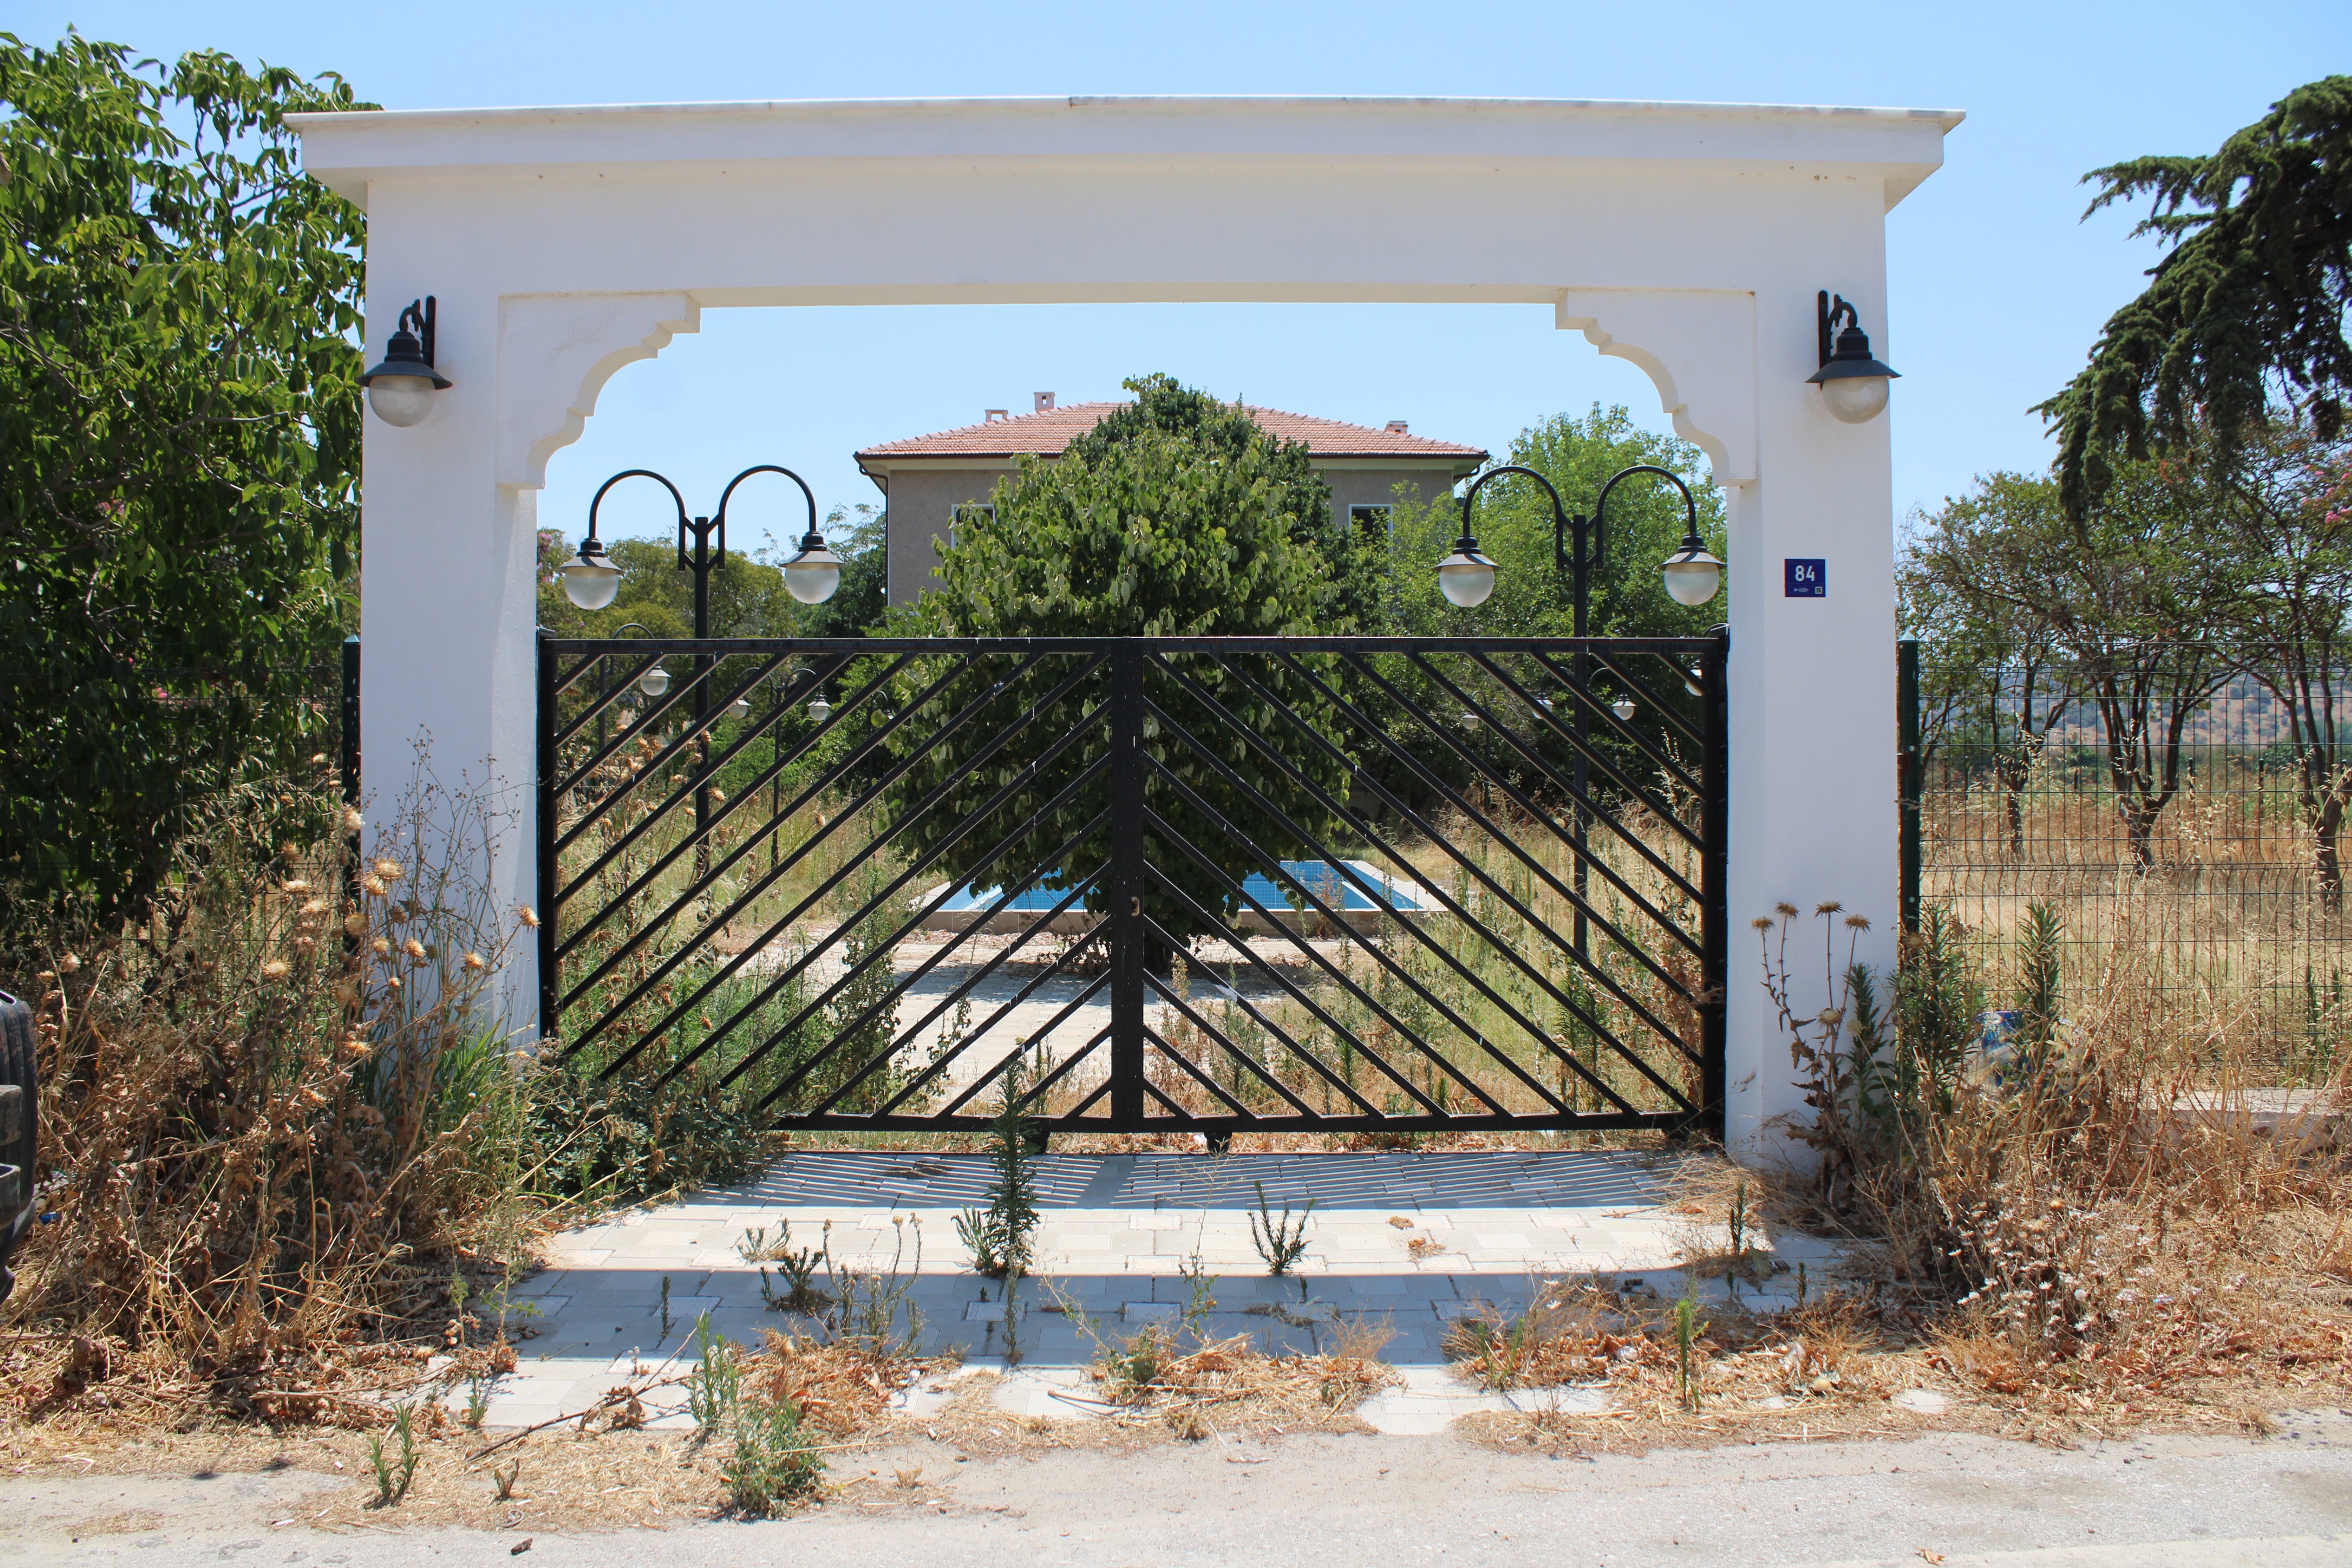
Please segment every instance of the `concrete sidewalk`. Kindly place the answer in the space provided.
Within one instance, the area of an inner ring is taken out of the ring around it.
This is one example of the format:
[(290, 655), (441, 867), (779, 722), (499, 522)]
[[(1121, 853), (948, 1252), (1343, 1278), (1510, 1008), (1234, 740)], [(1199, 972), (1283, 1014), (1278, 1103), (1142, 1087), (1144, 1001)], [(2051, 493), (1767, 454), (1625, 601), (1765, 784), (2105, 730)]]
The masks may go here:
[[(992, 1168), (982, 1156), (825, 1152), (789, 1155), (752, 1184), (635, 1213), (556, 1237), (551, 1267), (513, 1291), (533, 1337), (520, 1342), (521, 1367), (491, 1392), (490, 1426), (529, 1425), (581, 1408), (639, 1368), (685, 1364), (698, 1314), (730, 1340), (755, 1344), (762, 1329), (808, 1329), (809, 1321), (765, 1303), (760, 1266), (743, 1256), (746, 1233), (825, 1249), (839, 1267), (912, 1279), (907, 1299), (923, 1316), (922, 1349), (964, 1348), (971, 1364), (1003, 1370), (1009, 1310), (1024, 1370), (998, 1396), (1024, 1413), (1077, 1417), (1051, 1390), (1074, 1386), (1096, 1348), (1087, 1328), (1056, 1307), (1066, 1297), (1105, 1339), (1175, 1319), (1190, 1300), (1189, 1259), (1216, 1278), (1206, 1332), (1249, 1335), (1270, 1353), (1328, 1352), (1349, 1324), (1367, 1323), (1392, 1334), (1381, 1352), (1406, 1384), (1366, 1406), (1365, 1418), (1388, 1430), (1426, 1431), (1464, 1412), (1501, 1403), (1451, 1382), (1441, 1344), (1454, 1318), (1485, 1308), (1517, 1311), (1538, 1277), (1591, 1276), (1673, 1296), (1685, 1288), (1677, 1259), (1690, 1248), (1727, 1246), (1722, 1230), (1674, 1209), (1661, 1163), (1631, 1153), (1412, 1152), (1049, 1157), (1039, 1163), (1038, 1278), (1024, 1281), (1008, 1309), (1003, 1284), (975, 1275), (953, 1229), (957, 1211), (986, 1203)], [(1306, 1215), (1307, 1250), (1290, 1279), (1273, 1279), (1251, 1239), (1261, 1189), (1274, 1214)], [(1822, 1271), (1832, 1251), (1810, 1237), (1779, 1237), (1781, 1257)], [(1741, 1294), (1766, 1307), (1793, 1300), (1794, 1274)], [(673, 1422), (683, 1394), (667, 1390), (651, 1407)]]

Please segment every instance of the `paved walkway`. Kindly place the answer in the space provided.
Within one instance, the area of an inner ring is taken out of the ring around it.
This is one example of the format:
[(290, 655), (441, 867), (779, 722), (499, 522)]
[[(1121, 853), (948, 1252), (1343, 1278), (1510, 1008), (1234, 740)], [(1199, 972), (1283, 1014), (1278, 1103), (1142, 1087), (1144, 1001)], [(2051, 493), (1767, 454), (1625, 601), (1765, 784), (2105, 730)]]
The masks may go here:
[[(1678, 1295), (1684, 1252), (1727, 1245), (1721, 1232), (1674, 1209), (1657, 1161), (1627, 1153), (1395, 1153), (1048, 1157), (1039, 1163), (1038, 1279), (1023, 1282), (1013, 1302), (1021, 1371), (996, 1397), (1026, 1415), (1078, 1415), (1055, 1392), (1077, 1388), (1095, 1349), (1083, 1326), (1057, 1308), (1049, 1283), (1111, 1338), (1177, 1318), (1192, 1295), (1183, 1269), (1193, 1257), (1215, 1280), (1209, 1333), (1249, 1333), (1270, 1352), (1328, 1351), (1346, 1324), (1364, 1321), (1393, 1333), (1382, 1353), (1407, 1380), (1364, 1412), (1383, 1429), (1432, 1431), (1456, 1415), (1499, 1403), (1451, 1381), (1441, 1343), (1453, 1320), (1485, 1305), (1517, 1311), (1539, 1276), (1593, 1275)], [(982, 1156), (827, 1152), (790, 1155), (754, 1184), (628, 1215), (556, 1237), (550, 1268), (515, 1289), (513, 1301), (533, 1313), (520, 1370), (492, 1392), (490, 1425), (524, 1425), (582, 1408), (638, 1368), (685, 1359), (698, 1314), (732, 1341), (756, 1344), (762, 1329), (808, 1329), (809, 1321), (767, 1305), (760, 1265), (745, 1258), (747, 1232), (796, 1247), (823, 1246), (839, 1268), (911, 1278), (908, 1300), (922, 1315), (921, 1348), (964, 1347), (969, 1366), (1005, 1370), (1005, 1289), (974, 1273), (954, 1231), (956, 1212), (985, 1203), (991, 1167)], [(1291, 1279), (1271, 1279), (1250, 1235), (1261, 1187), (1275, 1214), (1307, 1212), (1307, 1250)], [(1821, 1267), (1831, 1255), (1822, 1243), (1782, 1237), (1782, 1257)], [(1787, 1277), (1745, 1296), (1768, 1303), (1790, 1297)], [(949, 1397), (936, 1384), (910, 1393), (913, 1409)], [(674, 1421), (684, 1396), (671, 1390), (654, 1407)]]

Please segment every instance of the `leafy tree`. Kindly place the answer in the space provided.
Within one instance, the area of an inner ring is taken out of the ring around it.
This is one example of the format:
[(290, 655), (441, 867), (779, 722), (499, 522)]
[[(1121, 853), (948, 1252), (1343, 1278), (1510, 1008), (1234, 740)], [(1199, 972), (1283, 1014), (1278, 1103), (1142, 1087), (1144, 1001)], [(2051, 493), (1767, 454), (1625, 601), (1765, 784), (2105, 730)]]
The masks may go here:
[[(1919, 638), (1920, 765), (1948, 745), (1988, 761), (2003, 792), (2012, 854), (2024, 849), (2024, 791), (2053, 735), (2077, 712), (2069, 668), (2037, 598), (1984, 592), (1967, 538), (1987, 523), (1984, 509), (1953, 501), (1935, 520), (1914, 515), (1921, 531), (1906, 542), (1897, 564), (1898, 624), (1905, 634)], [(2000, 477), (1980, 484), (1985, 489), (2005, 482)], [(2040, 500), (2011, 496), (2031, 508)]]
[(2151, 462), (2124, 467), (2096, 506), (2081, 518), (2066, 512), (2057, 479), (1997, 472), (1929, 518), (1909, 552), (1907, 574), (1965, 605), (1976, 643), (1948, 652), (1954, 662), (2009, 649), (2048, 647), (2064, 689), (2095, 710), (2118, 815), (2137, 864), (2152, 866), (2154, 826), (2180, 787), (2184, 729), (2229, 676), (2228, 660), (2206, 634), (2223, 587), (2198, 563), (2198, 541), (2212, 499), (2194, 468)]
[[(1302, 447), (1270, 437), (1237, 408), (1213, 403), (1161, 376), (1129, 382), (1141, 412), (1049, 461), (1026, 460), (995, 489), (992, 513), (972, 513), (941, 556), (939, 585), (907, 614), (904, 623), (951, 637), (1292, 636), (1331, 630), (1334, 601), (1347, 592), (1319, 548), (1328, 495), (1299, 479)], [(1110, 857), (1108, 771), (1029, 829), (1013, 829), (1109, 750), (1108, 670), (1098, 668), (1059, 697), (1051, 695), (1078, 662), (1063, 655), (1015, 673), (1012, 659), (984, 658), (953, 680), (932, 711), (974, 714), (927, 751), (941, 724), (899, 734), (898, 755), (921, 758), (893, 791), (899, 812), (938, 786), (946, 795), (908, 827), (910, 850), (948, 847), (937, 868), (950, 877), (999, 880), (1032, 865), (1056, 867), (1045, 887), (1070, 888)], [(1258, 867), (1255, 856), (1177, 793), (1172, 776), (1269, 856), (1302, 853), (1307, 847), (1154, 718), (1144, 721), (1150, 806), (1237, 879)], [(1328, 816), (1171, 673), (1150, 671), (1150, 696), (1217, 759), (1319, 837)], [(1186, 654), (1177, 665), (1241, 722), (1276, 742), (1327, 791), (1344, 789), (1344, 765), (1298, 742), (1292, 723), (1234, 669)], [(1206, 910), (1232, 910), (1218, 877), (1163, 842), (1152, 863)], [(1242, 665), (1294, 714), (1311, 723), (1322, 706), (1307, 681), (1275, 660), (1255, 657)], [(1206, 925), (1174, 900), (1155, 899), (1151, 911), (1179, 941)], [(1032, 778), (1023, 772), (1075, 729), (1082, 739)], [(1011, 784), (1009, 798), (983, 819), (975, 819), (987, 797)], [(1108, 907), (1099, 885), (1085, 900), (1089, 908)], [(1003, 858), (989, 861), (1003, 835), (1013, 838)]]
[(2219, 611), (2220, 624), (2238, 644), (2244, 669), (2278, 701), (2289, 722), (2288, 745), (2319, 888), (2330, 904), (2340, 903), (2344, 889), (2340, 839), (2352, 796), (2352, 442), (2322, 439), (2309, 425), (2273, 426), (2245, 446), (2221, 479), (2203, 542), (2206, 552), (2231, 591)]
[[(1571, 580), (1556, 569), (1552, 511), (1539, 487), (1517, 476), (1504, 476), (1480, 490), (1472, 524), (1479, 545), (1498, 565), (1495, 592), (1485, 605), (1465, 610), (1444, 600), (1434, 569), (1461, 531), (1458, 504), (1449, 496), (1423, 506), (1401, 496), (1393, 506), (1383, 629), (1431, 636), (1567, 637), (1574, 628)], [(1685, 609), (1665, 594), (1658, 566), (1683, 541), (1687, 519), (1679, 491), (1662, 479), (1638, 476), (1619, 486), (1610, 498), (1602, 567), (1591, 575), (1588, 628), (1594, 636), (1701, 637), (1725, 617), (1722, 601)], [(1693, 488), (1701, 534), (1717, 555), (1725, 554), (1723, 502), (1696, 447), (1637, 428), (1624, 407), (1594, 405), (1582, 416), (1560, 414), (1520, 433), (1506, 460), (1540, 472), (1558, 489), (1564, 510), (1589, 515), (1607, 479), (1624, 468), (1651, 462), (1685, 476)], [(1375, 690), (1364, 703), (1423, 768), (1458, 786), (1469, 781), (1469, 766), (1393, 700)], [(1457, 707), (1418, 664), (1385, 655), (1376, 661), (1383, 676), (1426, 712), (1443, 713)], [(1533, 727), (1528, 743), (1563, 775), (1575, 765), (1569, 742)], [(1412, 800), (1429, 792), (1383, 754), (1368, 764), (1390, 788)], [(1654, 771), (1639, 751), (1603, 732), (1594, 742), (1638, 776)], [(1448, 671), (1509, 713), (1521, 701), (1469, 670)], [(1652, 700), (1681, 703), (1680, 683), (1661, 668), (1652, 668), (1643, 689)], [(1646, 703), (1633, 722), (1670, 748), (1675, 743)], [(1518, 782), (1539, 795), (1554, 793), (1537, 770), (1527, 770)], [(1494, 749), (1488, 765), (1519, 772), (1515, 755)]]
[(2116, 478), (2116, 455), (2136, 458), (2198, 445), (2200, 430), (2226, 458), (2253, 428), (2282, 412), (2303, 411), (2324, 440), (2338, 434), (2343, 397), (2352, 389), (2352, 344), (2345, 337), (2345, 312), (2352, 304), (2352, 76), (2330, 76), (2290, 92), (2264, 119), (2232, 134), (2213, 155), (2141, 157), (2086, 174), (2101, 189), (2084, 216), (2119, 201), (2147, 195), (2152, 208), (2133, 235), (2155, 234), (2169, 247), (2142, 294), (2109, 319), (2083, 372), (2038, 411), (2059, 426), (2062, 500), (2079, 516)]
[(1149, 431), (1169, 435), (1193, 444), (1213, 462), (1251, 461), (1278, 495), (1272, 504), (1288, 517), (1291, 543), (1319, 554), (1329, 575), (1330, 595), (1316, 624), (1333, 635), (1374, 626), (1385, 562), (1378, 544), (1336, 516), (1328, 486), (1312, 465), (1308, 447), (1303, 442), (1270, 441), (1240, 403), (1226, 404), (1161, 374), (1127, 380), (1123, 386), (1137, 395), (1073, 441), (1067, 451), (1097, 461), (1118, 446)]
[(133, 906), (164, 872), (170, 845), (203, 796), (240, 782), (270, 797), (332, 727), (331, 647), (339, 637), (357, 523), (362, 213), (300, 174), (285, 114), (361, 108), (346, 85), (197, 51), (169, 68), (130, 64), (125, 48), (69, 35), (47, 50), (0, 33), (0, 721), (11, 764), (0, 777), (0, 876), (35, 904), (78, 895), (104, 915)]
[[(1392, 539), (1386, 598), (1388, 624), (1417, 635), (1568, 636), (1573, 632), (1571, 584), (1554, 568), (1553, 521), (1549, 501), (1537, 486), (1516, 476), (1503, 476), (1480, 491), (1473, 522), (1481, 548), (1499, 566), (1494, 595), (1483, 605), (1465, 611), (1444, 600), (1433, 570), (1461, 529), (1457, 505), (1450, 496), (1420, 507), (1402, 499), (1391, 510)], [(1695, 608), (1681, 607), (1665, 593), (1658, 566), (1682, 542), (1687, 521), (1680, 494), (1662, 479), (1638, 478), (1621, 484), (1610, 498), (1604, 568), (1592, 574), (1588, 627), (1596, 636), (1700, 637), (1724, 619), (1722, 600)], [(1505, 461), (1540, 472), (1557, 489), (1566, 511), (1588, 515), (1610, 476), (1634, 464), (1656, 464), (1682, 475), (1695, 491), (1701, 535), (1718, 557), (1725, 553), (1723, 501), (1698, 447), (1636, 427), (1622, 405), (1604, 409), (1596, 403), (1583, 416), (1559, 414), (1520, 433)]]

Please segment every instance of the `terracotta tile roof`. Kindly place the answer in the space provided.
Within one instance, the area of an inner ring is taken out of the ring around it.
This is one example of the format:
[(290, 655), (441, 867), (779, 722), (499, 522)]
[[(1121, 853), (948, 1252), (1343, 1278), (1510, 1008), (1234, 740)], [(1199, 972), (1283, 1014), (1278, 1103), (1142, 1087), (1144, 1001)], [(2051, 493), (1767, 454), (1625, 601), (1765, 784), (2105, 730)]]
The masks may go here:
[[(1108, 401), (1072, 405), (878, 445), (855, 454), (862, 468), (871, 460), (953, 457), (1009, 458), (1019, 454), (1059, 456), (1073, 440), (1125, 404)], [(1382, 429), (1252, 406), (1248, 412), (1264, 429), (1286, 440), (1304, 441), (1317, 458), (1448, 458), (1482, 463), (1489, 454), (1477, 447), (1415, 436), (1397, 426)]]

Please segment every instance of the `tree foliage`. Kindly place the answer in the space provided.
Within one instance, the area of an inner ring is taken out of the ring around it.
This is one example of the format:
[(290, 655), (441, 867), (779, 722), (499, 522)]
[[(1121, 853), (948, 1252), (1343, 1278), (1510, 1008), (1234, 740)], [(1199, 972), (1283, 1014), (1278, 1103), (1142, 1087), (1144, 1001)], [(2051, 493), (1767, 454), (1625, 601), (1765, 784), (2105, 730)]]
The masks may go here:
[[(1948, 603), (1943, 626), (1955, 640), (1937, 649), (1938, 661), (1975, 678), (2022, 664), (2049, 670), (2053, 704), (2043, 709), (2039, 733), (2014, 733), (2011, 743), (2030, 757), (2074, 702), (2094, 710), (2117, 811), (2139, 864), (2152, 864), (2154, 825), (2181, 787), (2184, 730), (2231, 673), (2226, 653), (2208, 635), (2222, 586), (2199, 562), (2200, 541), (2212, 498), (2193, 467), (2147, 461), (2122, 468), (2098, 504), (2083, 517), (2069, 515), (2055, 479), (1997, 472), (1929, 518), (1907, 552), (1902, 580), (1916, 601), (1922, 590)], [(1978, 716), (1999, 711), (2002, 694), (1988, 693)]]
[[(1304, 464), (1304, 447), (1270, 437), (1242, 412), (1157, 375), (1128, 383), (1138, 404), (1053, 461), (1027, 460), (994, 491), (993, 511), (969, 514), (940, 560), (940, 586), (915, 605), (907, 623), (943, 637), (1296, 636), (1342, 629), (1347, 584), (1317, 542), (1329, 539), (1328, 490)], [(941, 710), (972, 714), (932, 746), (934, 725), (898, 738), (898, 755), (919, 759), (893, 792), (901, 809), (937, 788), (946, 793), (908, 831), (912, 849), (943, 848), (940, 871), (989, 882), (1009, 868), (1058, 866), (1047, 887), (1071, 887), (1109, 858), (1107, 772), (1021, 833), (991, 868), (997, 842), (1108, 751), (1109, 671), (1100, 668), (1059, 697), (1052, 695), (1077, 661), (1063, 655), (1015, 673), (1010, 658), (988, 658), (950, 683)], [(1151, 674), (1151, 697), (1215, 757), (1313, 832), (1328, 825), (1311, 795), (1272, 768), (1199, 697), (1165, 674)], [(1269, 856), (1300, 853), (1305, 843), (1253, 805), (1248, 795), (1153, 717), (1144, 721), (1147, 755)], [(1233, 669), (1184, 655), (1181, 663), (1216, 703), (1261, 734), (1286, 737), (1287, 719)], [(1150, 799), (1183, 836), (1240, 875), (1259, 868), (1256, 856), (1156, 776)], [(1152, 862), (1210, 911), (1233, 909), (1217, 877), (1165, 845)], [(1306, 680), (1262, 658), (1246, 667), (1295, 715), (1320, 710)], [(1342, 788), (1341, 765), (1327, 757), (1300, 764), (1326, 788)], [(1204, 924), (1179, 909), (1162, 908), (1163, 924), (1180, 939)], [(1024, 772), (1073, 730), (1083, 737), (1047, 770)], [(982, 803), (1008, 784), (1013, 793), (983, 819)], [(1100, 888), (1087, 901), (1105, 908)]]
[(2252, 428), (2286, 409), (2306, 413), (2323, 439), (2338, 433), (2343, 398), (2352, 391), (2352, 345), (2345, 336), (2345, 313), (2352, 304), (2352, 76), (2330, 76), (2288, 93), (2264, 119), (2232, 134), (2213, 155), (2139, 158), (2092, 172), (2100, 190), (2084, 216), (2115, 203), (2147, 195), (2152, 209), (2133, 234), (2156, 236), (2169, 247), (2139, 296), (2109, 319), (2084, 367), (2063, 392), (2036, 409), (2059, 427), (2062, 500), (2079, 516), (2115, 479), (2116, 454), (2137, 458), (2196, 444), (2200, 430), (2225, 457)]
[[(1433, 564), (1449, 551), (1461, 525), (1457, 503), (1449, 496), (1423, 507), (1402, 501), (1391, 511), (1394, 531), (1387, 603), (1391, 625), (1417, 635), (1569, 636), (1573, 630), (1571, 583), (1554, 568), (1553, 521), (1549, 500), (1535, 485), (1517, 476), (1504, 476), (1480, 491), (1472, 525), (1482, 549), (1499, 566), (1493, 597), (1468, 612), (1449, 605), (1439, 591)], [(1637, 478), (1619, 486), (1610, 499), (1602, 566), (1592, 574), (1588, 627), (1593, 636), (1700, 637), (1726, 617), (1722, 600), (1692, 609), (1675, 604), (1664, 591), (1659, 564), (1681, 544), (1687, 521), (1681, 495), (1661, 479)], [(1559, 414), (1525, 430), (1514, 441), (1506, 462), (1535, 469), (1553, 485), (1566, 511), (1589, 515), (1610, 476), (1634, 464), (1656, 464), (1682, 475), (1694, 491), (1702, 537), (1719, 558), (1726, 553), (1723, 500), (1698, 447), (1636, 427), (1625, 407), (1595, 405), (1583, 416)]]
[(108, 911), (131, 904), (163, 871), (173, 838), (202, 795), (238, 783), (268, 786), (316, 750), (331, 725), (330, 668), (357, 530), (362, 213), (300, 174), (286, 113), (365, 107), (332, 75), (312, 82), (205, 51), (167, 68), (131, 65), (124, 48), (70, 35), (46, 51), (0, 33), (0, 721), (11, 764), (0, 777), (0, 877), (37, 903), (78, 894)]

